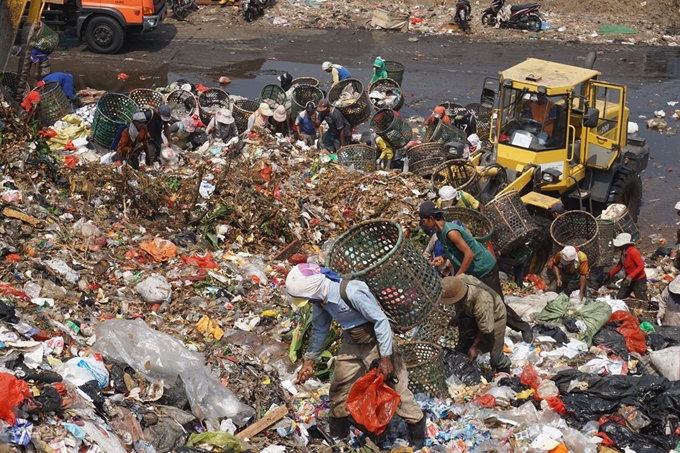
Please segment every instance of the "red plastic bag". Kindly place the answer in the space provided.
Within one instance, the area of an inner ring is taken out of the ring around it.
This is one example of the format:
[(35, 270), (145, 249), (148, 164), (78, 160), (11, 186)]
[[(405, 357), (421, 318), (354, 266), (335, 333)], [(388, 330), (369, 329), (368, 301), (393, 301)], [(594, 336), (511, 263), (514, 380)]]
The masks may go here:
[(525, 366), (520, 375), (520, 382), (525, 385), (529, 385), (532, 389), (537, 390), (540, 383), (540, 379), (536, 370), (531, 362), (529, 365)]
[(613, 312), (608, 323), (616, 322), (622, 324), (615, 330), (625, 337), (627, 348), (629, 352), (636, 352), (642, 354), (646, 353), (647, 348), (644, 334), (639, 327), (639, 321), (635, 316), (628, 312), (622, 310)]
[(218, 266), (213, 259), (213, 255), (209, 253), (204, 256), (193, 256), (189, 257), (184, 255), (180, 258), (188, 265), (193, 264), (197, 264), (199, 267), (209, 269), (217, 269)]
[(400, 402), (400, 395), (394, 390), (388, 386), (383, 381), (383, 375), (373, 368), (366, 375), (355, 382), (351, 389), (346, 403), (346, 407), (356, 422), (360, 424), (369, 431), (376, 434), (381, 434), (387, 426), (394, 415)]
[(549, 397), (551, 398), (546, 398), (545, 400), (551, 409), (555, 412), (561, 415), (566, 415), (567, 413), (565, 405), (562, 400), (558, 397)]
[(6, 421), (12, 425), (14, 425), (16, 420), (13, 411), (14, 408), (31, 396), (28, 385), (25, 381), (15, 378), (14, 376), (7, 373), (0, 373), (0, 395), (3, 395), (0, 399), (0, 418)]
[(473, 400), (475, 401), (473, 402), (479, 406), (486, 407), (495, 407), (496, 405), (496, 398), (492, 395), (488, 394), (485, 394)]

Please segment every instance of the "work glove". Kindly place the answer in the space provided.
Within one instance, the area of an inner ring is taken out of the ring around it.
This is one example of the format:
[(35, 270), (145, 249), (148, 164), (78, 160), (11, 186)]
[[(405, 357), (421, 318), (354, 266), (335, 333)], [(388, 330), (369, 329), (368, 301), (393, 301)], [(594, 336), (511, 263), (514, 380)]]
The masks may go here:
[(623, 280), (622, 286), (623, 286), (627, 287), (631, 285), (632, 281), (632, 278), (629, 276)]

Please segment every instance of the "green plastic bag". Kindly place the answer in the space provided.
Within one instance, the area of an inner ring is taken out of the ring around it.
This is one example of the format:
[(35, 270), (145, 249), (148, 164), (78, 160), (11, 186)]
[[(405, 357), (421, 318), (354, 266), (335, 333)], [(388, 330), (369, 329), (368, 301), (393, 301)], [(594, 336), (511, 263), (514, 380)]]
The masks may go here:
[(639, 329), (646, 333), (650, 332), (652, 333), (656, 333), (656, 330), (653, 324), (647, 321), (645, 321), (641, 323), (640, 322)]
[(203, 433), (192, 433), (189, 438), (186, 444), (187, 447), (192, 447), (197, 445), (206, 444), (219, 447), (224, 449), (226, 447), (233, 448), (236, 453), (241, 453), (246, 450), (240, 440), (226, 432), (205, 432)]

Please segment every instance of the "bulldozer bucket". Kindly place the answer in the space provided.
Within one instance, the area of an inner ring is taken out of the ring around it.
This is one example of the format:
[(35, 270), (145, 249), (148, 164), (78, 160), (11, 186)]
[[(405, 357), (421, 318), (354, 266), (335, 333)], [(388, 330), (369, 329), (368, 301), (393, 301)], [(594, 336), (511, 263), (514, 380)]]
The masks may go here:
[(0, 72), (4, 72), (5, 70), (20, 22), (28, 0), (4, 0), (0, 2)]

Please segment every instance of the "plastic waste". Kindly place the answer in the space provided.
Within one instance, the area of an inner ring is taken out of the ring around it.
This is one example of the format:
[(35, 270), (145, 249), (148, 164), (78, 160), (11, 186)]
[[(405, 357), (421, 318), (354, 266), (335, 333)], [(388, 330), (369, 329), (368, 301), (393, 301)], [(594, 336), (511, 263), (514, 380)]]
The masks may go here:
[(354, 383), (349, 393), (346, 404), (347, 409), (357, 423), (359, 423), (369, 431), (376, 434), (381, 434), (385, 429), (394, 415), (400, 402), (401, 398), (399, 394), (383, 382), (383, 373), (378, 373), (377, 368), (373, 368), (364, 376)]
[(72, 228), (73, 232), (78, 234), (85, 238), (88, 238), (92, 236), (97, 236), (101, 235), (101, 232), (97, 226), (88, 221), (84, 218), (82, 218), (74, 224)]
[(201, 444), (206, 444), (223, 448), (232, 448), (237, 453), (245, 451), (240, 441), (230, 434), (223, 432), (206, 432), (202, 433), (192, 433), (188, 440), (186, 445), (190, 447)]
[(70, 283), (77, 283), (80, 279), (79, 273), (72, 269), (68, 264), (63, 261), (59, 259), (51, 259), (47, 264), (48, 267), (58, 274), (66, 279)]
[(243, 274), (247, 276), (252, 280), (258, 283), (265, 285), (269, 282), (268, 281), (265, 271), (261, 268), (263, 267), (257, 265), (253, 263), (248, 263), (242, 267)]
[(135, 449), (137, 453), (156, 453), (156, 449), (153, 446), (153, 445), (146, 441), (142, 440), (137, 440), (134, 444)]
[(559, 391), (556, 385), (553, 381), (549, 380), (543, 380), (540, 384), (537, 389), (537, 394), (541, 399), (545, 399), (555, 397), (559, 395)]
[(12, 375), (7, 373), (0, 373), (0, 395), (3, 395), (0, 399), (0, 419), (5, 420), (11, 424), (16, 424), (16, 419), (12, 410), (27, 398), (31, 397), (31, 393), (27, 384), (24, 380), (18, 379)]
[(680, 346), (675, 346), (656, 351), (652, 351), (650, 355), (652, 363), (662, 376), (674, 381), (680, 380)]
[(80, 386), (95, 379), (100, 389), (108, 386), (109, 377), (109, 373), (103, 362), (92, 357), (76, 357), (62, 364), (56, 370), (65, 380), (76, 386)]
[(201, 196), (205, 199), (207, 199), (211, 197), (215, 189), (215, 186), (211, 184), (204, 180), (203, 182), (202, 180), (199, 188), (199, 192)]
[(218, 379), (211, 375), (204, 363), (204, 357), (200, 354), (187, 350), (182, 342), (164, 333), (151, 329), (141, 318), (133, 321), (113, 319), (99, 324), (96, 329), (97, 339), (91, 350), (101, 353), (105, 357), (116, 362), (128, 364), (141, 374), (153, 380), (161, 378), (168, 382), (173, 382), (177, 376), (181, 377), (193, 413), (199, 418), (208, 420), (214, 427), (219, 427), (218, 418), (227, 417), (232, 419), (237, 425), (242, 426), (255, 414), (253, 409), (241, 403), (231, 391), (224, 387)]
[(156, 262), (164, 262), (169, 260), (175, 256), (177, 251), (175, 244), (163, 238), (156, 237), (140, 244), (140, 248), (151, 256)]
[(172, 296), (172, 290), (170, 284), (164, 276), (155, 274), (139, 282), (134, 288), (135, 290), (145, 302), (152, 303), (158, 303), (170, 301)]

